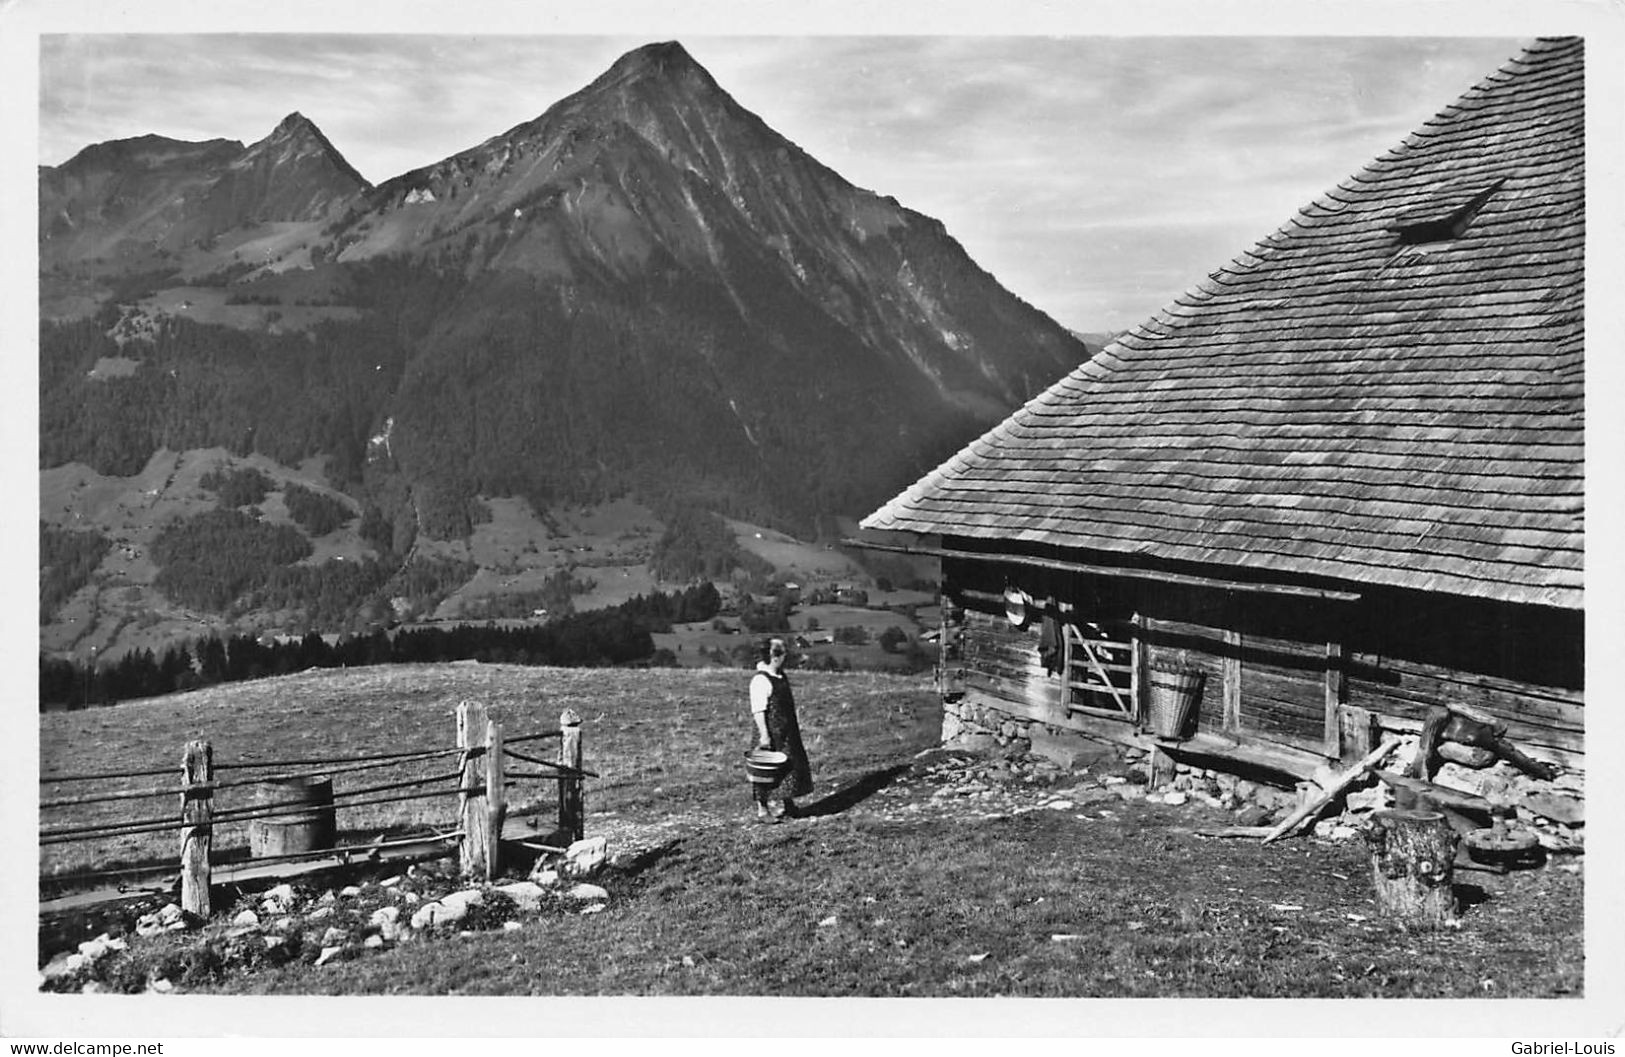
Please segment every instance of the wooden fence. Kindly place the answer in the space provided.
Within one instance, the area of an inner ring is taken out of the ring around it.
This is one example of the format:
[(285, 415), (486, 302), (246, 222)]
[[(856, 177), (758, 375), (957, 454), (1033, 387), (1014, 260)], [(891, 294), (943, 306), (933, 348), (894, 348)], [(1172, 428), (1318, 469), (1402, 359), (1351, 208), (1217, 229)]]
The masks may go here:
[[(556, 730), (505, 738), (500, 722), (488, 718), (482, 704), (464, 700), (456, 710), (455, 745), (449, 748), (324, 758), (215, 765), (210, 742), (196, 739), (183, 746), (180, 785), (118, 790), (49, 799), (42, 794), (46, 785), (141, 779), (175, 773), (165, 770), (42, 777), (40, 842), (42, 846), (178, 830), (180, 903), (184, 911), (203, 917), (211, 912), (210, 889), (214, 885), (306, 873), (362, 862), (458, 855), (463, 875), (493, 880), (500, 872), (509, 788), (534, 779), (557, 784), (557, 831), (520, 842), (530, 847), (556, 851), (585, 835), (585, 778), (597, 776), (584, 768), (580, 716), (566, 708)], [(369, 842), (255, 857), (245, 862), (219, 862), (213, 837), (221, 827), (263, 820), (301, 819), (316, 811), (394, 803), (434, 797), (456, 797), (453, 829), (430, 836)], [(444, 772), (334, 792), (331, 807), (315, 807), (305, 800), (263, 802), (244, 807), (216, 805), (217, 792), (311, 780), (455, 758)], [(45, 825), (46, 813), (101, 804), (174, 796), (180, 794), (180, 816)], [(555, 760), (519, 752), (512, 746), (553, 739), (559, 742)], [(58, 885), (91, 880), (99, 873), (50, 877)], [(221, 771), (271, 772), (221, 778)], [(509, 768), (510, 761), (530, 768)]]

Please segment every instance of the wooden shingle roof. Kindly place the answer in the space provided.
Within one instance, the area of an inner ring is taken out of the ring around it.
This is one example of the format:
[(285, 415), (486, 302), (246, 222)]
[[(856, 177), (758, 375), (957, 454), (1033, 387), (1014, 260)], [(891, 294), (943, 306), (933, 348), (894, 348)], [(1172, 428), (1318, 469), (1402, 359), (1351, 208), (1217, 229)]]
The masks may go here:
[(1250, 569), (1261, 575), (1312, 576), (1572, 608), (1582, 603), (1583, 517), (1584, 52), (1579, 39), (1539, 40), (1367, 167), (1302, 210), (1288, 223), (1128, 333), (863, 521), (862, 527), (1113, 552)]

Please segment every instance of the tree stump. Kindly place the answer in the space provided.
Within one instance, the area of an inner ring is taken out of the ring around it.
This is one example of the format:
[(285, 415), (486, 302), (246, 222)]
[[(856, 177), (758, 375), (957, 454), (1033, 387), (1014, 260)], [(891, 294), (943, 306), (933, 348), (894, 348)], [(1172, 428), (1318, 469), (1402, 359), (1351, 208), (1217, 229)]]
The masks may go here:
[(1372, 849), (1372, 874), (1378, 908), (1386, 915), (1414, 925), (1438, 928), (1457, 916), (1452, 880), (1458, 837), (1442, 813), (1436, 811), (1395, 809), (1375, 812), (1364, 834)]

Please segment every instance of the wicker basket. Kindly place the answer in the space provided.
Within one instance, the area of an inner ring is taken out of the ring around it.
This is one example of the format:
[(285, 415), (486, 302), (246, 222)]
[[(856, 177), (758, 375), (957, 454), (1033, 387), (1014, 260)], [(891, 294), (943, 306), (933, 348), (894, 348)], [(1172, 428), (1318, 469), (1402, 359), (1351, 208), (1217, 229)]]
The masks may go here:
[(1148, 699), (1150, 724), (1154, 734), (1161, 738), (1182, 739), (1193, 718), (1201, 693), (1205, 674), (1202, 670), (1193, 668), (1160, 668), (1153, 666), (1149, 672), (1149, 690)]

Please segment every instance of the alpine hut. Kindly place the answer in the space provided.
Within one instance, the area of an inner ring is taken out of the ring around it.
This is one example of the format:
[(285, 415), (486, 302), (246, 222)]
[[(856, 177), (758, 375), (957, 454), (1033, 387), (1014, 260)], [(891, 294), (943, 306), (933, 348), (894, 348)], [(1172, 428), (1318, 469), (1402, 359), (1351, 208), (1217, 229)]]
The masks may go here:
[(1265, 767), (1301, 778), (1359, 756), (1381, 736), (1413, 741), (1441, 706), (1485, 719), (1525, 754), (1577, 777), (1583, 766), (1583, 446), (1584, 52), (1580, 39), (1539, 39), (1397, 145), (1141, 325), (1135, 327), (862, 522), (866, 545), (939, 555), (949, 615), (944, 632), (945, 739), (969, 732), (1001, 742), (1076, 737)]

